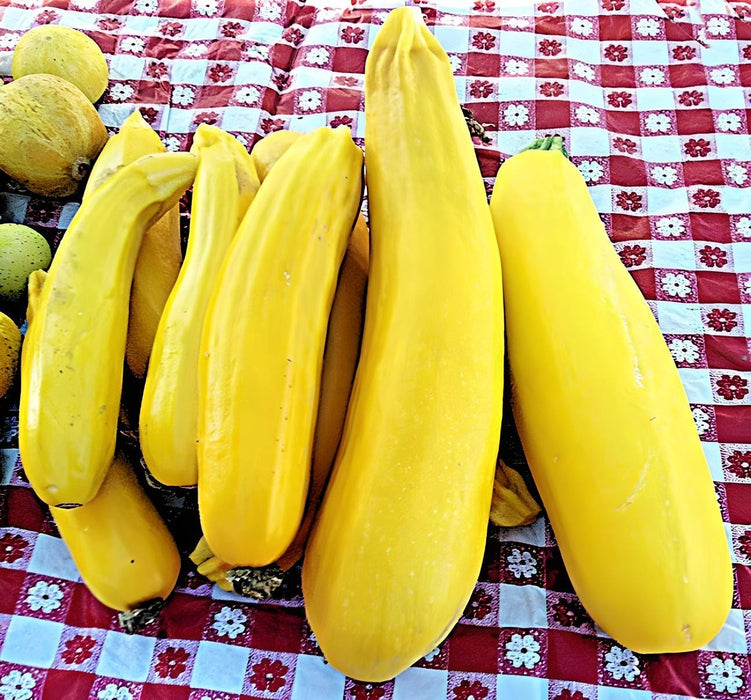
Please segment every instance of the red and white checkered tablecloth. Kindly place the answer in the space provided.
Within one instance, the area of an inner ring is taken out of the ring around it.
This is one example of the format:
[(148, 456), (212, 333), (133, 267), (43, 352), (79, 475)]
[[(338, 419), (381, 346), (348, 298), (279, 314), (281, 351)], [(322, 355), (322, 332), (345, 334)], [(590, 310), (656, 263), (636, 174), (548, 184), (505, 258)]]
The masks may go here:
[[(0, 406), (0, 697), (107, 700), (264, 698), (389, 700), (494, 699), (618, 700), (677, 697), (751, 698), (751, 312), (751, 5), (743, 2), (659, 3), (655, 0), (573, 0), (536, 4), (519, 0), (456, 0), (456, 4), (413, 0), (452, 59), (459, 98), (487, 128), (491, 141), (475, 148), (489, 190), (500, 161), (544, 134), (560, 133), (586, 181), (614, 245), (653, 309), (684, 381), (721, 504), (737, 580), (733, 609), (722, 632), (702, 651), (677, 655), (638, 655), (618, 645), (595, 626), (574, 595), (546, 520), (516, 530), (490, 527), (481, 578), (459, 624), (441, 646), (388, 684), (356, 683), (327, 666), (305, 620), (297, 569), (269, 602), (252, 602), (211, 586), (188, 564), (160, 620), (133, 637), (120, 631), (113, 613), (88, 594), (49, 516), (25, 482), (17, 450), (17, 409), (13, 396)], [(39, 23), (62, 23), (88, 32), (110, 59), (111, 82), (98, 111), (112, 130), (138, 105), (170, 149), (187, 148), (197, 123), (216, 123), (250, 145), (269, 131), (285, 128), (306, 131), (322, 125), (348, 124), (363, 145), (363, 70), (367, 52), (389, 8), (405, 2), (356, 2), (346, 7), (314, 7), (297, 0), (0, 0), (0, 74), (9, 75), (11, 51), (23, 31)], [(78, 202), (31, 197), (6, 180), (0, 182), (0, 215), (30, 224), (56, 245)], [(193, 494), (156, 496), (184, 552), (196, 542), (198, 526)]]

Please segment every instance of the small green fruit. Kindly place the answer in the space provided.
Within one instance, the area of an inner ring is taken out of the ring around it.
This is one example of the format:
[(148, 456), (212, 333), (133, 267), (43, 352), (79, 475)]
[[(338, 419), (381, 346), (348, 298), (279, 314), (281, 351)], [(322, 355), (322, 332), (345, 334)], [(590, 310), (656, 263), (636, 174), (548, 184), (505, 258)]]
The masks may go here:
[(27, 226), (19, 224), (8, 223), (0, 225), (0, 298), (10, 303), (16, 303), (23, 300), (26, 289), (28, 277), (34, 270), (47, 268), (50, 264), (52, 256), (49, 245), (43, 236)]

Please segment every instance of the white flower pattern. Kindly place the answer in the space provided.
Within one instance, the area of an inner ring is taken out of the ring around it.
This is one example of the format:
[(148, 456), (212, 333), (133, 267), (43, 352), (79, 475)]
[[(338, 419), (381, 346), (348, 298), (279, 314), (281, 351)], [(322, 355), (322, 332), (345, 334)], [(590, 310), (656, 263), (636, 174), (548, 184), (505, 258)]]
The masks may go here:
[(664, 293), (671, 297), (675, 297), (684, 298), (690, 294), (691, 290), (690, 280), (683, 274), (668, 273), (663, 278), (661, 282), (661, 287)]
[(525, 105), (519, 104), (510, 104), (503, 110), (503, 119), (505, 123), (511, 126), (520, 126), (528, 122), (529, 114), (529, 110)]
[(653, 17), (644, 17), (639, 19), (636, 25), (636, 30), (639, 35), (650, 37), (655, 37), (659, 35), (660, 31), (660, 21)]
[(744, 292), (746, 296), (751, 297), (751, 278), (749, 278), (745, 280), (743, 288), (743, 292)]
[(741, 117), (737, 114), (728, 112), (719, 114), (717, 118), (717, 126), (720, 131), (727, 132), (734, 132), (739, 130), (741, 126)]
[(240, 610), (225, 606), (214, 616), (214, 621), (212, 625), (218, 636), (226, 636), (232, 639), (236, 639), (245, 629), (245, 624), (247, 621), (247, 616)]
[(306, 52), (305, 60), (312, 65), (321, 66), (325, 65), (328, 62), (330, 55), (327, 49), (323, 47), (314, 47)]
[(135, 36), (127, 36), (122, 38), (120, 45), (120, 49), (124, 52), (137, 54), (141, 54), (145, 48), (145, 43), (143, 38)]
[(182, 54), (185, 56), (197, 58), (206, 55), (208, 48), (207, 46), (201, 43), (191, 43), (182, 50)]
[(218, 0), (198, 0), (196, 4), (196, 9), (199, 14), (205, 16), (209, 16), (216, 15), (219, 10), (219, 4)]
[(507, 74), (512, 75), (526, 75), (528, 72), (528, 65), (524, 61), (516, 59), (512, 59), (507, 61), (505, 65), (505, 70)]
[(731, 163), (727, 169), (728, 178), (737, 185), (743, 185), (748, 179), (748, 173), (745, 167), (739, 163)]
[(59, 608), (64, 594), (57, 583), (47, 583), (40, 580), (35, 583), (28, 591), (25, 601), (31, 610), (36, 611), (41, 611), (48, 614)]
[(651, 175), (654, 181), (661, 185), (671, 186), (677, 182), (678, 176), (676, 169), (671, 166), (657, 166), (651, 169)]
[(312, 111), (318, 108), (322, 104), (321, 96), (317, 91), (311, 90), (307, 90), (300, 94), (298, 102), (300, 109), (304, 111)]
[(509, 17), (504, 20), (507, 27), (514, 29), (524, 29), (528, 27), (529, 23), (527, 19), (522, 17)]
[(236, 94), (236, 100), (244, 104), (252, 104), (258, 101), (260, 97), (260, 91), (256, 88), (252, 86), (246, 86), (239, 89)]
[(694, 363), (698, 360), (700, 356), (699, 351), (695, 344), (689, 340), (675, 338), (667, 345), (675, 362)]
[(652, 113), (645, 118), (645, 125), (647, 130), (654, 133), (666, 133), (670, 130), (671, 122), (669, 115)]
[(157, 0), (135, 0), (133, 7), (137, 11), (143, 13), (152, 13), (157, 10), (158, 6)]
[(705, 435), (710, 429), (710, 424), (709, 419), (704, 411), (698, 408), (693, 408), (692, 413), (698, 434), (701, 436)]
[(426, 661), (431, 662), (440, 652), (440, 646), (434, 649), (423, 657)]
[(595, 72), (592, 67), (583, 63), (576, 63), (573, 68), (573, 72), (578, 76), (587, 80), (594, 80), (595, 76)]
[(134, 95), (134, 91), (133, 87), (127, 84), (123, 84), (114, 84), (110, 89), (109, 95), (112, 100), (120, 102), (127, 100)]
[(167, 151), (172, 152), (176, 152), (180, 150), (180, 142), (178, 138), (174, 136), (168, 136), (163, 139), (163, 142)]
[(191, 104), (195, 98), (195, 92), (193, 88), (183, 85), (178, 85), (173, 87), (172, 94), (172, 102), (181, 106), (186, 106)]
[(455, 73), (462, 68), (462, 61), (460, 57), (452, 53), (449, 57), (449, 61), (453, 72)]
[(724, 68), (718, 68), (711, 70), (710, 75), (712, 81), (720, 85), (726, 85), (735, 81), (735, 72), (730, 68), (726, 67)]
[(640, 76), (641, 81), (646, 85), (661, 85), (666, 81), (665, 72), (660, 68), (655, 68), (645, 68), (641, 71)]
[(573, 18), (571, 25), (571, 31), (575, 34), (582, 36), (591, 36), (594, 26), (592, 20), (585, 18)]
[(583, 123), (592, 124), (598, 124), (600, 121), (600, 116), (596, 109), (583, 105), (581, 105), (576, 108), (575, 113), (576, 118)]
[(732, 694), (737, 693), (743, 685), (742, 670), (732, 659), (723, 659), (715, 657), (711, 661), (705, 668), (707, 674), (707, 681), (714, 686), (716, 692), (726, 692)]
[(254, 58), (261, 61), (267, 61), (269, 57), (269, 47), (263, 44), (255, 43), (248, 50), (248, 58)]
[(730, 31), (730, 25), (728, 20), (723, 17), (716, 16), (709, 19), (706, 24), (706, 30), (710, 35), (717, 36), (726, 36)]
[(667, 217), (659, 220), (656, 225), (657, 230), (663, 237), (680, 237), (685, 231), (685, 226), (684, 221), (677, 217)]
[(113, 683), (110, 683), (97, 693), (97, 700), (132, 700), (133, 696), (129, 689), (124, 686), (119, 686)]
[(20, 38), (19, 34), (8, 33), (0, 37), (0, 49), (14, 49), (16, 45)]
[(751, 238), (751, 217), (744, 216), (737, 220), (735, 224), (736, 231), (741, 237), (746, 238)]
[(505, 645), (506, 651), (505, 655), (515, 668), (519, 668), (523, 666), (528, 669), (532, 669), (540, 661), (541, 657), (539, 653), (540, 647), (540, 643), (530, 634), (523, 635), (515, 633)]
[(521, 551), (517, 548), (513, 548), (511, 553), (507, 558), (508, 568), (515, 578), (531, 578), (537, 571), (537, 563), (534, 557), (527, 551)]
[(278, 20), (282, 14), (280, 4), (276, 2), (267, 2), (259, 6), (259, 15), (261, 19), (270, 20)]
[(578, 169), (584, 179), (588, 183), (593, 183), (599, 181), (604, 174), (604, 171), (602, 165), (596, 161), (592, 160), (585, 160), (578, 165)]
[(17, 670), (11, 670), (8, 674), (0, 678), (0, 695), (6, 700), (29, 700), (36, 685), (36, 680), (31, 673), (27, 672), (22, 673)]
[(605, 668), (616, 680), (624, 679), (630, 682), (634, 680), (641, 672), (639, 668), (639, 659), (635, 656), (631, 650), (614, 646), (605, 654), (606, 665)]

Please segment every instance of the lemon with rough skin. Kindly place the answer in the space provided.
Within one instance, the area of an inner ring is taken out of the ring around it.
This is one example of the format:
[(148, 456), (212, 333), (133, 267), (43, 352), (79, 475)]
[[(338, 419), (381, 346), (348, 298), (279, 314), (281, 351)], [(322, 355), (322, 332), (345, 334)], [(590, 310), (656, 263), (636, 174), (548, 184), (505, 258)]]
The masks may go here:
[(108, 84), (108, 66), (103, 53), (95, 41), (80, 31), (61, 25), (42, 25), (25, 32), (15, 48), (12, 59), (12, 75), (14, 79), (28, 75), (42, 73), (55, 75), (76, 85), (92, 103), (96, 102), (103, 94)]
[(20, 331), (14, 322), (9, 317), (0, 312), (0, 398), (4, 396), (12, 385), (14, 380), (17, 369), (21, 343), (21, 335)]
[(0, 298), (11, 303), (16, 303), (22, 301), (29, 276), (34, 270), (47, 268), (51, 261), (51, 252), (50, 247), (46, 239), (30, 227), (19, 224), (8, 223), (0, 225)]

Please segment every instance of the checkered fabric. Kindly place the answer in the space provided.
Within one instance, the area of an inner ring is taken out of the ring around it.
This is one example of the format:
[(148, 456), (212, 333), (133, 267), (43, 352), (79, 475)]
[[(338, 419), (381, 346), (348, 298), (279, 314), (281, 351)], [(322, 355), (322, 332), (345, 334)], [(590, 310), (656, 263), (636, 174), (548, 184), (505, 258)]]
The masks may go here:
[[(576, 0), (544, 3), (467, 0), (460, 6), (413, 0), (450, 57), (460, 100), (486, 128), (490, 141), (475, 146), (488, 191), (501, 161), (546, 133), (564, 135), (572, 159), (585, 178), (611, 240), (655, 313), (687, 390), (722, 509), (737, 578), (732, 611), (722, 632), (700, 652), (674, 655), (638, 655), (618, 645), (592, 622), (575, 596), (546, 519), (515, 530), (490, 527), (480, 580), (460, 622), (441, 646), (392, 681), (378, 685), (353, 682), (327, 665), (306, 622), (297, 569), (269, 602), (251, 602), (207, 584), (188, 562), (161, 619), (133, 637), (120, 631), (113, 613), (88, 594), (47, 512), (28, 487), (18, 458), (16, 396), (0, 403), (0, 697), (9, 698), (144, 700), (257, 698), (406, 700), (473, 699), (639, 700), (654, 697), (751, 698), (748, 640), (751, 636), (751, 90), (751, 4), (737, 1), (670, 4), (647, 0)], [(267, 0), (0, 0), (0, 74), (9, 75), (12, 49), (24, 30), (41, 23), (60, 23), (84, 30), (98, 42), (110, 62), (111, 82), (98, 110), (112, 132), (137, 105), (171, 150), (188, 148), (198, 123), (218, 124), (250, 146), (263, 135), (277, 129), (309, 130), (322, 125), (349, 124), (360, 146), (364, 135), (363, 72), (367, 52), (388, 10), (405, 2), (356, 2), (340, 8)], [(0, 180), (0, 212), (5, 220), (30, 223), (55, 246), (79, 205), (75, 200), (41, 200)], [(195, 543), (198, 525), (193, 494), (156, 497), (184, 552)]]

